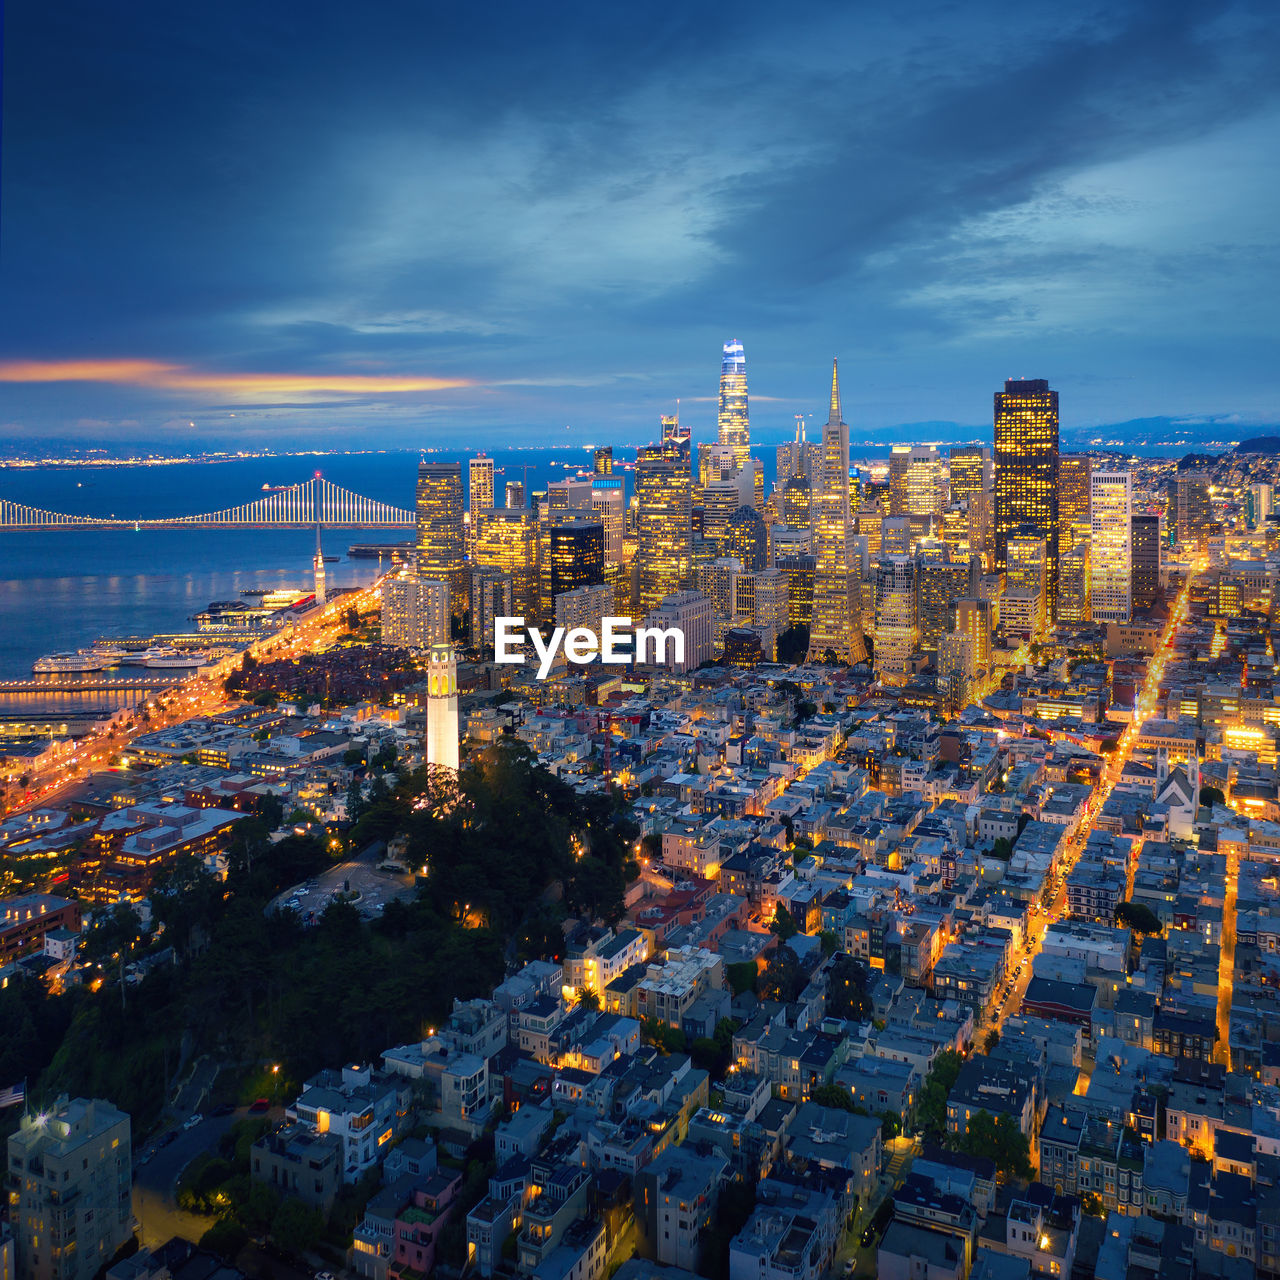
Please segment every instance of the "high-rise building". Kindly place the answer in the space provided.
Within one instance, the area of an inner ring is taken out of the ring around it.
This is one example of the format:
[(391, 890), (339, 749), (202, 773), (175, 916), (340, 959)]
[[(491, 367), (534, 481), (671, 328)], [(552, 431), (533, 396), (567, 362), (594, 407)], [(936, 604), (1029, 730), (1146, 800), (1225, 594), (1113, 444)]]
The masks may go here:
[(692, 553), (692, 482), (687, 460), (664, 455), (661, 449), (640, 451), (635, 470), (635, 488), (637, 503), (638, 608), (642, 614), (649, 614), (668, 596), (680, 590), (689, 577)]
[(474, 562), (476, 567), (498, 571), (509, 575), (511, 581), (513, 616), (524, 616), (530, 626), (539, 619), (539, 559), (538, 524), (532, 512), (524, 508), (507, 508), (478, 513), (478, 522), (475, 535)]
[(1245, 504), (1246, 522), (1250, 528), (1258, 528), (1264, 523), (1273, 509), (1273, 486), (1266, 483), (1256, 483), (1251, 485), (1245, 496)]
[(811, 521), (812, 488), (809, 479), (802, 475), (791, 475), (785, 482), (782, 490), (781, 515), (783, 523), (789, 527), (809, 529)]
[(610, 477), (596, 479), (592, 485), (591, 508), (601, 520), (604, 531), (604, 548), (606, 565), (616, 565), (623, 562), (626, 514), (623, 479)]
[(750, 485), (751, 473), (741, 473), (730, 479), (714, 480), (703, 488), (702, 495), (703, 517), (703, 538), (720, 552), (724, 551), (731, 517), (742, 506), (753, 507), (753, 495)]
[(881, 522), (881, 534), (880, 555), (908, 555), (913, 553), (913, 545), (911, 521), (908, 515), (885, 517)]
[(705, 564), (699, 565), (696, 572), (697, 588), (699, 593), (711, 601), (716, 617), (731, 621), (737, 612), (737, 582), (744, 569), (742, 562), (734, 557), (719, 557)]
[(544, 616), (553, 617), (556, 599), (563, 593), (580, 587), (600, 585), (604, 582), (604, 534), (602, 522), (594, 515), (573, 512), (552, 514), (545, 528), (546, 550), (542, 565), (542, 576), (546, 598)]
[(1031, 638), (1037, 640), (1043, 637), (1051, 611), (1048, 595), (1048, 549), (1045, 538), (1032, 529), (1010, 534), (1006, 546), (1007, 565), (1006, 576), (1006, 590), (1010, 593), (1031, 593), (1035, 595), (1034, 618), (1031, 628)]
[(1061, 558), (1059, 567), (1058, 606), (1058, 621), (1064, 624), (1077, 624), (1089, 621), (1090, 607), (1089, 542), (1083, 539)]
[(594, 473), (599, 476), (605, 476), (612, 475), (613, 469), (613, 450), (611, 446), (604, 446), (594, 449), (593, 459)]
[(742, 470), (747, 464), (750, 448), (748, 393), (743, 343), (734, 339), (724, 344), (719, 396), (718, 429), (718, 442), (732, 450), (736, 470)]
[(1032, 530), (1045, 540), (1047, 559), (1047, 597), (1056, 603), (1059, 523), (1058, 488), (1059, 426), (1058, 396), (1043, 379), (1006, 381), (1004, 390), (994, 396), (994, 549), (996, 570), (1007, 569), (1007, 542), (1011, 534)]
[(972, 699), (974, 684), (973, 644), (967, 637), (955, 632), (944, 632), (940, 638), (938, 647), (936, 687), (941, 710), (947, 714), (956, 714), (965, 708)]
[(667, 665), (676, 675), (690, 671), (712, 660), (714, 655), (715, 620), (711, 601), (698, 591), (684, 590), (667, 595), (648, 615), (643, 626), (665, 630), (676, 628), (684, 635), (684, 661), (675, 661), (673, 648), (667, 647)]
[(382, 638), (385, 644), (416, 650), (426, 649), (437, 643), (446, 642), (450, 639), (451, 597), (449, 585), (446, 581), (421, 578), (406, 566), (397, 574), (386, 581), (383, 587)]
[(764, 570), (768, 563), (768, 531), (760, 514), (752, 507), (740, 506), (729, 518), (723, 542), (725, 553), (741, 560), (747, 573), (755, 573)]
[(8, 1139), (9, 1211), (13, 1228), (16, 1271), (23, 1280), (91, 1280), (133, 1235), (131, 1128), (129, 1116), (105, 1101), (79, 1098), (69, 1101), (64, 1095), (50, 1110), (24, 1115)]
[(837, 364), (834, 360), (828, 422), (823, 428), (820, 475), (813, 494), (812, 511), (815, 566), (809, 657), (821, 662), (829, 651), (843, 661), (859, 661), (864, 655), (861, 633), (854, 637), (853, 585), (848, 562), (848, 541), (850, 530), (848, 429), (842, 418)]
[(495, 618), (518, 616), (514, 608), (512, 576), (499, 570), (473, 567), (470, 576), (470, 615), (472, 647), (483, 655), (492, 655), (494, 648)]
[(917, 651), (919, 635), (916, 561), (909, 556), (882, 556), (876, 563), (875, 598), (875, 671), (880, 680), (892, 683), (900, 681), (910, 674), (912, 655)]
[(660, 444), (674, 456), (682, 456), (687, 462), (690, 458), (691, 444), (691, 430), (680, 426), (678, 409), (675, 415), (660, 415)]
[(956, 601), (972, 595), (971, 568), (968, 560), (952, 561), (943, 556), (934, 556), (921, 553), (917, 571), (918, 579), (919, 646), (925, 653), (937, 652), (940, 638), (948, 629)]
[(1134, 610), (1146, 610), (1152, 608), (1159, 594), (1160, 582), (1162, 533), (1163, 517), (1160, 513), (1139, 512), (1133, 514), (1131, 521), (1132, 572), (1131, 587), (1132, 606)]
[(1090, 479), (1092, 467), (1091, 459), (1086, 454), (1060, 454), (1059, 459), (1059, 555), (1063, 554), (1089, 538), (1091, 523), (1090, 510), (1091, 488)]
[(1090, 549), (1091, 571), (1091, 619), (1096, 622), (1128, 623), (1131, 617), (1131, 581), (1132, 565), (1131, 520), (1132, 482), (1130, 472), (1094, 471), (1091, 476), (1091, 526)]
[(601, 634), (603, 618), (614, 614), (614, 589), (611, 583), (604, 583), (597, 585), (582, 586), (559, 594), (555, 600), (555, 625), (568, 631), (574, 628), (589, 628), (597, 635)]
[(456, 773), (459, 767), (459, 729), (456, 657), (453, 647), (447, 643), (440, 643), (432, 646), (428, 653), (427, 670), (427, 683), (428, 687), (425, 756), (428, 764), (447, 768)]
[(461, 470), (461, 463), (423, 462), (418, 467), (416, 502), (417, 514), (416, 545), (418, 574), (423, 578), (448, 581), (454, 606), (459, 611), (467, 597)]
[(905, 514), (916, 516), (939, 516), (946, 502), (947, 493), (946, 474), (941, 457), (935, 445), (923, 446), (913, 446), (910, 451), (906, 479), (907, 502)]
[(745, 573), (739, 577), (737, 585), (737, 612), (748, 617), (765, 638), (764, 651), (767, 660), (773, 660), (777, 638), (789, 627), (789, 587), (787, 573), (776, 569), (767, 569), (753, 573)]
[(949, 488), (950, 503), (962, 505), (966, 518), (967, 547), (969, 551), (983, 556), (985, 564), (990, 544), (992, 464), (991, 450), (982, 446), (957, 446), (950, 451), (949, 464)]
[(505, 490), (505, 508), (514, 510), (523, 509), (525, 505), (524, 485), (522, 481), (506, 481)]
[(1211, 525), (1213, 521), (1209, 477), (1203, 472), (1194, 470), (1179, 473), (1176, 482), (1176, 512), (1178, 541), (1181, 546), (1193, 548), (1202, 555), (1207, 551)]
[(775, 557), (775, 567), (786, 575), (788, 590), (788, 616), (791, 625), (809, 627), (811, 623), (816, 565), (815, 557), (807, 552), (790, 552)]
[(490, 509), (494, 506), (494, 460), (482, 454), (469, 460), (468, 510), (474, 523), (478, 511)]
[(971, 645), (974, 680), (984, 683), (991, 669), (991, 642), (993, 627), (991, 601), (975, 597), (957, 601), (955, 607), (955, 622), (951, 630), (967, 639)]

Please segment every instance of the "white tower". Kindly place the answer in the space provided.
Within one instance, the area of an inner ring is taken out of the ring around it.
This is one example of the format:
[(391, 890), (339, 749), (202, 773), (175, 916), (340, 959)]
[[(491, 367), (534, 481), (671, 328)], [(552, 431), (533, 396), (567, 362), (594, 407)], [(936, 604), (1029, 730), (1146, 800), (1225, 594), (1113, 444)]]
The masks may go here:
[(457, 773), (459, 766), (459, 731), (456, 657), (452, 645), (444, 642), (431, 645), (428, 656), (428, 689), (426, 743), (426, 759), (428, 764), (445, 766)]
[(321, 525), (317, 521), (316, 530), (316, 548), (313, 560), (314, 574), (314, 586), (315, 604), (322, 607), (326, 602), (325, 564), (321, 540)]

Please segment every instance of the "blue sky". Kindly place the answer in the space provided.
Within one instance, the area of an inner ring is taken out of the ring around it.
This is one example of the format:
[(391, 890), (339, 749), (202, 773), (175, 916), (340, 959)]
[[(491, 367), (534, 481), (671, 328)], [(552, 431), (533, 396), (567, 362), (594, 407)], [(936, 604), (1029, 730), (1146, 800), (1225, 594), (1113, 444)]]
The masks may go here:
[(840, 355), (846, 417), (855, 428), (990, 422), (991, 396), (1006, 376), (1046, 376), (1061, 393), (1064, 427), (1151, 417), (1219, 421), (1238, 434), (1278, 421), (1276, 331), (1280, 26), (1272, 3), (867, 3), (640, 6), (399, 3), (46, 4), (23, 0), (5, 6), (0, 435), (356, 446), (644, 439), (679, 396), (684, 417), (704, 437), (712, 423), (721, 342), (745, 342), (756, 435), (779, 439), (799, 412), (822, 415), (830, 356)]

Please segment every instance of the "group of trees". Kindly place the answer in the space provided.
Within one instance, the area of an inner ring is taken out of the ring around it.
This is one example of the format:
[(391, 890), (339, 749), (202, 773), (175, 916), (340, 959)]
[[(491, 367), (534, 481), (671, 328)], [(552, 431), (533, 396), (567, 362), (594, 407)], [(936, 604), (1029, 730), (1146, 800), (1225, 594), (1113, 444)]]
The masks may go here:
[[(0, 1060), (7, 1080), (27, 1078), (42, 1091), (108, 1097), (131, 1113), (140, 1133), (157, 1118), (175, 1073), (196, 1052), (234, 1061), (279, 1060), (293, 1079), (304, 1079), (326, 1064), (373, 1059), (389, 1045), (411, 1041), (448, 1016), (454, 999), (486, 994), (502, 979), (508, 957), (560, 957), (566, 913), (617, 921), (634, 864), (635, 829), (609, 796), (582, 798), (538, 765), (523, 744), (505, 739), (456, 777), (432, 771), (403, 778), (360, 817), (366, 832), (408, 832), (413, 865), (427, 867), (426, 881), (411, 900), (390, 902), (379, 919), (367, 922), (347, 903), (332, 903), (311, 929), (292, 913), (267, 910), (275, 894), (332, 866), (335, 854), (311, 833), (270, 843), (266, 824), (252, 817), (235, 824), (225, 885), (206, 875), (194, 859), (178, 864), (157, 883), (152, 901), (164, 944), (173, 946), (177, 963), (153, 971), (124, 999), (83, 991), (50, 1009), (21, 987), (0, 994)], [(101, 939), (115, 951), (135, 922), (109, 919)]]

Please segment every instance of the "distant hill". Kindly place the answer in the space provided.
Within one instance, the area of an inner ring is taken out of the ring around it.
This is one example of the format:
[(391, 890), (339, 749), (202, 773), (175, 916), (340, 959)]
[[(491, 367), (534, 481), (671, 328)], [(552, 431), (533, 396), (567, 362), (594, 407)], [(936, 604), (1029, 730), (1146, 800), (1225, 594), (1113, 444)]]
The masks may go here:
[(1202, 454), (1188, 454), (1180, 459), (1176, 467), (1179, 472), (1210, 467), (1218, 461), (1218, 455)]
[(1235, 447), (1234, 454), (1275, 454), (1280, 453), (1280, 436), (1258, 436), (1241, 442)]

